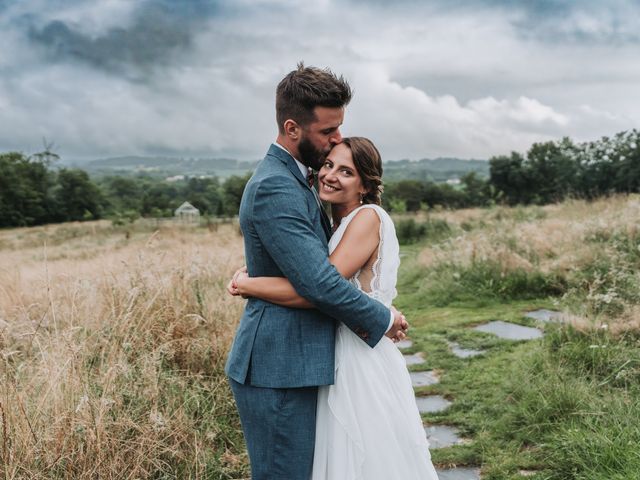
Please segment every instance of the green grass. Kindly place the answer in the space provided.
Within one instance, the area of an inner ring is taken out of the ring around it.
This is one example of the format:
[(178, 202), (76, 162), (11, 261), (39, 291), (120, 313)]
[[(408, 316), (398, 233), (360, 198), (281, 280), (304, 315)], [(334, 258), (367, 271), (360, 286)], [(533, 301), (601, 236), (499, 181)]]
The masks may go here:
[(419, 266), (409, 268), (400, 283), (400, 289), (407, 292), (411, 299), (409, 303), (416, 306), (429, 305), (442, 307), (471, 305), (477, 307), (482, 307), (498, 301), (524, 300), (545, 298), (550, 296), (563, 294), (567, 288), (566, 280), (558, 275), (520, 269), (504, 271), (498, 263), (490, 261), (476, 261), (468, 267), (445, 262), (427, 271)]
[[(565, 326), (545, 325), (545, 338), (527, 342), (508, 341), (469, 329), (477, 324), (498, 319), (531, 326), (536, 324), (522, 315), (528, 310), (553, 307), (552, 296), (561, 294), (568, 286), (566, 279), (538, 273), (499, 274), (492, 265), (474, 265), (463, 269), (449, 265), (427, 272), (414, 266), (401, 269), (399, 292), (403, 293), (394, 303), (411, 321), (410, 337), (415, 342), (410, 352), (425, 352), (425, 362), (411, 370), (434, 369), (442, 374), (440, 384), (418, 389), (419, 394), (442, 394), (454, 403), (444, 412), (422, 416), (426, 423), (455, 425), (470, 443), (432, 451), (432, 459), (439, 465), (482, 465), (483, 480), (534, 478), (540, 480), (640, 479), (640, 346), (640, 338), (629, 334), (615, 339), (605, 330), (582, 333)], [(449, 351), (449, 341), (459, 342), (463, 347), (485, 350), (482, 356), (460, 360)], [(520, 470), (536, 472), (532, 477), (521, 476)]]

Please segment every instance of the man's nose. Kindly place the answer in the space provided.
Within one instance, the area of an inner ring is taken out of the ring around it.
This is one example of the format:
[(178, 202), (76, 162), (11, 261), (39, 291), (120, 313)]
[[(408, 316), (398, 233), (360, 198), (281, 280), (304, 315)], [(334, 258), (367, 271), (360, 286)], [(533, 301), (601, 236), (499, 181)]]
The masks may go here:
[(331, 137), (330, 140), (331, 144), (335, 145), (341, 143), (343, 138), (339, 129), (337, 129)]

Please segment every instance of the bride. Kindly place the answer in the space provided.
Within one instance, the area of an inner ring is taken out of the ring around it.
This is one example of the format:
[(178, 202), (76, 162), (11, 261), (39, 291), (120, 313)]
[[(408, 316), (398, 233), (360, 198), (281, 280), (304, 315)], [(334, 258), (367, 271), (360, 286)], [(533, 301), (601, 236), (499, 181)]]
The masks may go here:
[[(341, 322), (336, 333), (335, 384), (319, 387), (316, 421), (316, 434), (312, 480), (437, 480), (437, 475), (431, 461), (426, 436), (415, 401), (413, 389), (403, 356), (389, 337), (385, 337), (372, 349)], [(380, 206), (382, 166), (379, 152), (370, 140), (352, 136), (334, 147), (318, 173), (320, 199), (331, 204), (334, 232), (329, 243), (330, 262), (358, 288), (389, 307), (396, 294), (395, 288), (399, 263), (399, 247), (392, 220)], [(298, 295), (287, 279), (278, 277), (249, 277), (243, 268), (235, 274), (231, 287), (232, 294), (260, 298), (273, 303), (296, 308), (315, 308), (307, 301)]]

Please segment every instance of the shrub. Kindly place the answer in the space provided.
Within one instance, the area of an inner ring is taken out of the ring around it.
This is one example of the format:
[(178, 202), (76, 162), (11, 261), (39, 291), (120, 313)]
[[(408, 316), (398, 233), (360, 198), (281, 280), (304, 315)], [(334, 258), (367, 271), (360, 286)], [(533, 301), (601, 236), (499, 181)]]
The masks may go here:
[(452, 231), (450, 226), (445, 220), (437, 219), (429, 219), (425, 222), (419, 223), (412, 218), (399, 221), (396, 225), (396, 232), (400, 245), (412, 244), (422, 240), (427, 240), (431, 242), (437, 242), (447, 238), (451, 235)]
[(422, 286), (427, 298), (437, 306), (444, 306), (454, 303), (464, 302), (481, 303), (487, 300), (496, 300), (501, 301), (534, 299), (560, 295), (566, 291), (567, 285), (564, 278), (556, 274), (547, 274), (535, 271), (527, 271), (523, 269), (505, 270), (496, 261), (474, 261), (470, 266), (462, 266), (452, 263), (440, 264), (428, 274), (426, 283)]

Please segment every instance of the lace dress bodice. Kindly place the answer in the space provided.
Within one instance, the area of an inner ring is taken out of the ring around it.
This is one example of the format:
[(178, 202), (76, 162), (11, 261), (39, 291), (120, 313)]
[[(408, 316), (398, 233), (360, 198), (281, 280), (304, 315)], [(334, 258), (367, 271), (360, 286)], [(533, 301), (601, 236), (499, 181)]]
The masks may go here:
[(379, 234), (380, 242), (376, 253), (371, 260), (360, 269), (350, 280), (357, 288), (389, 307), (397, 294), (396, 287), (398, 269), (400, 264), (399, 251), (399, 246), (393, 222), (387, 212), (377, 205), (366, 204), (357, 208), (344, 218), (332, 236), (329, 243), (329, 253), (333, 252), (341, 240), (350, 222), (361, 209), (373, 209), (378, 215), (380, 219), (380, 225)]

